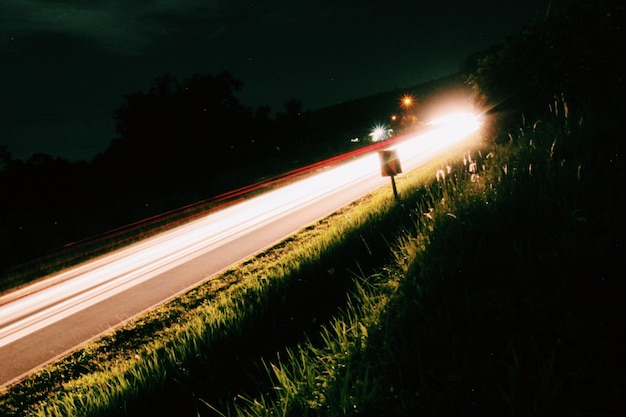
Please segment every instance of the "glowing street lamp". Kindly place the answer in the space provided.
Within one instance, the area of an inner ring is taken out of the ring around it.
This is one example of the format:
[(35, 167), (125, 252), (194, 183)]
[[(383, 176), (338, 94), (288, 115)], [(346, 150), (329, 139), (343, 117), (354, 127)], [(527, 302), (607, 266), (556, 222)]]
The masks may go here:
[(416, 116), (411, 112), (415, 104), (415, 97), (410, 94), (404, 94), (400, 99), (400, 105), (402, 109), (402, 113), (401, 124), (405, 127), (411, 126), (415, 124), (417, 120)]
[(413, 96), (409, 94), (406, 94), (402, 96), (401, 101), (401, 106), (406, 109), (408, 109), (412, 106), (414, 102), (414, 98)]
[(373, 130), (371, 131), (369, 135), (371, 138), (372, 142), (378, 142), (384, 140), (388, 138), (392, 135), (393, 131), (393, 130), (388, 127), (387, 126), (378, 124), (378, 125), (374, 126)]

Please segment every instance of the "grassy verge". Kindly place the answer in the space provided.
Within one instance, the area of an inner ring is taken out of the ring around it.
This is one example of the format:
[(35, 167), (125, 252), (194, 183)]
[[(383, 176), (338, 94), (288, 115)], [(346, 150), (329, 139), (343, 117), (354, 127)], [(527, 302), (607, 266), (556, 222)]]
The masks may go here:
[[(186, 407), (193, 414), (199, 401), (237, 393), (243, 385), (253, 387), (262, 382), (253, 377), (243, 382), (240, 373), (265, 374), (252, 370), (254, 360), (269, 355), (301, 340), (307, 333), (312, 334), (337, 311), (338, 307), (347, 304), (346, 294), (355, 284), (353, 270), (367, 271), (388, 261), (390, 240), (397, 231), (411, 224), (405, 206), (396, 204), (389, 189), (383, 189), (320, 222), (180, 298), (139, 318), (118, 331), (86, 346), (59, 362), (49, 366), (7, 391), (0, 400), (0, 405), (7, 415), (22, 415), (26, 410), (33, 415), (112, 415), (116, 413), (134, 415), (175, 412), (184, 416)], [(415, 188), (432, 174), (433, 166), (402, 178), (399, 187)]]
[(328, 416), (361, 415), (623, 415), (626, 385), (622, 371), (626, 362), (620, 333), (625, 324), (621, 306), (625, 293), (622, 279), (624, 216), (620, 195), (625, 180), (621, 141), (594, 146), (586, 124), (562, 111), (557, 116), (514, 132), (507, 143), (484, 150), (473, 150), (454, 161), (438, 161), (418, 174), (407, 175), (398, 183), (403, 205), (394, 204), (389, 190), (381, 191), (321, 222), (207, 284), (51, 366), (4, 394), (0, 404), (8, 415), (146, 415)]
[(274, 387), (263, 394), (211, 406), (218, 415), (257, 416), (540, 415), (586, 415), (619, 416), (626, 410), (626, 379), (623, 375), (626, 358), (621, 332), (625, 324), (622, 303), (626, 293), (623, 278), (624, 210), (619, 195), (623, 189), (626, 169), (619, 156), (624, 146), (619, 142), (588, 147), (592, 137), (584, 124), (563, 112), (554, 120), (521, 128), (506, 145), (494, 147), (484, 158), (467, 159), (426, 193), (429, 198), (416, 207), (416, 229), (397, 239), (395, 260), (383, 274), (369, 276), (363, 281), (376, 283), (356, 292), (352, 303), (321, 331), (322, 342), (304, 342), (266, 365)]

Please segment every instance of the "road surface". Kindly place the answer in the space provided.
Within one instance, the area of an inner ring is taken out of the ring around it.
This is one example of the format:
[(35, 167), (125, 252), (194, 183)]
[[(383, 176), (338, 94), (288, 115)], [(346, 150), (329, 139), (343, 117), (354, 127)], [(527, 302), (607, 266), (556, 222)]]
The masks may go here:
[[(293, 183), (232, 205), (186, 224), (54, 275), (31, 286), (0, 297), (0, 387), (10, 385), (42, 366), (66, 354), (88, 341), (113, 329), (129, 319), (190, 289), (231, 266), (247, 258), (292, 234), (304, 226), (322, 218), (379, 187), (390, 184), (390, 179), (381, 176), (378, 154), (374, 151), (334, 167), (320, 168), (318, 173)], [(395, 144), (404, 172), (422, 165), (468, 135), (466, 131), (442, 127)]]

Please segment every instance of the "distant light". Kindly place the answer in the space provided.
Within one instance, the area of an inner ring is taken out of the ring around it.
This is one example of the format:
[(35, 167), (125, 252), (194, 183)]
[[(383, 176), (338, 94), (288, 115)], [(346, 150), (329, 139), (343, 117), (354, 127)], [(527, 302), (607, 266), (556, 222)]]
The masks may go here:
[(388, 138), (393, 134), (393, 130), (388, 128), (387, 126), (381, 125), (376, 125), (372, 131), (369, 135), (370, 136), (372, 141), (376, 142), (387, 139)]
[(467, 112), (461, 112), (457, 113), (453, 113), (433, 120), (428, 123), (430, 125), (438, 126), (457, 131), (468, 132), (473, 132), (479, 129), (481, 125), (481, 119), (474, 114)]
[(409, 94), (404, 94), (401, 99), (401, 103), (402, 107), (407, 108), (408, 108), (412, 106), (414, 102), (414, 98), (413, 96)]

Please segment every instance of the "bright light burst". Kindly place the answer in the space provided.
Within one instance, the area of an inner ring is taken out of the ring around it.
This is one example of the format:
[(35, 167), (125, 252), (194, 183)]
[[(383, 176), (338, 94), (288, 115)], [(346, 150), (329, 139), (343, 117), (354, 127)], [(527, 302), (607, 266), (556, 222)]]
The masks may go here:
[(414, 167), (418, 166), (423, 163), (436, 156), (442, 154), (454, 145), (468, 138), (480, 128), (481, 123), (480, 118), (470, 113), (463, 112), (459, 113), (452, 113), (427, 123), (434, 128), (425, 132), (412, 135), (397, 143), (396, 147), (403, 165), (408, 167), (407, 172)]
[(383, 125), (375, 125), (373, 129), (370, 134), (369, 134), (373, 142), (378, 142), (382, 140), (384, 140), (390, 137), (392, 133), (392, 129), (389, 129), (387, 126)]
[(406, 94), (401, 97), (401, 106), (405, 108), (408, 108), (412, 106), (414, 102), (414, 98), (413, 96), (409, 94)]
[(443, 127), (447, 129), (454, 130), (468, 134), (472, 133), (479, 129), (481, 125), (481, 118), (469, 112), (457, 112), (459, 113), (454, 113), (443, 116), (429, 122), (428, 124), (434, 126)]

